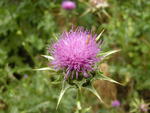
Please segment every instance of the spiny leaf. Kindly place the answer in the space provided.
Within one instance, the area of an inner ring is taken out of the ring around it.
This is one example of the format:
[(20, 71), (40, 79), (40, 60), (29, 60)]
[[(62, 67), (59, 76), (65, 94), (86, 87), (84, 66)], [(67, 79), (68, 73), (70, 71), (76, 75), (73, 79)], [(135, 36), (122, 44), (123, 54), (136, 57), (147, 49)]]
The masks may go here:
[(90, 8), (88, 9), (84, 12), (83, 13), (81, 16), (81, 17), (84, 16), (90, 12), (91, 12), (91, 9)]
[(53, 36), (55, 40), (58, 40), (58, 36), (57, 38), (56, 34), (53, 33)]
[(108, 77), (104, 75), (99, 75), (102, 77), (99, 79), (104, 80), (114, 83), (122, 85), (122, 84), (116, 81), (111, 78)]
[(101, 98), (96, 90), (92, 85), (91, 83), (87, 86), (83, 88), (85, 88), (90, 91), (103, 103), (103, 102)]
[(67, 84), (65, 80), (64, 80), (62, 84), (62, 88), (58, 99), (56, 109), (57, 109), (64, 94), (67, 90), (68, 89), (71, 87), (69, 84)]
[(111, 78), (104, 75), (103, 74), (102, 72), (99, 72), (98, 75), (95, 76), (92, 81), (97, 80), (104, 80), (114, 83), (118, 83), (116, 84), (122, 85), (122, 84), (116, 81)]
[(104, 29), (103, 29), (100, 34), (96, 37), (96, 42), (98, 42), (101, 36), (104, 31)]
[(84, 113), (90, 112), (91, 108), (92, 107), (87, 107), (89, 108), (85, 108), (84, 107), (83, 112)]
[(82, 78), (84, 79), (80, 81), (74, 80), (73, 84), (74, 83), (75, 83), (77, 87), (78, 85), (79, 89), (85, 82), (86, 84), (86, 79)]
[(53, 60), (55, 59), (51, 56), (45, 55), (40, 55), (48, 59), (49, 60)]
[(103, 59), (108, 56), (112, 54), (120, 51), (120, 49), (116, 50), (114, 50), (102, 53), (98, 54), (98, 56), (102, 56), (102, 60)]
[(49, 67), (44, 67), (44, 68), (32, 69), (38, 71), (43, 71), (48, 70), (55, 71), (55, 70)]

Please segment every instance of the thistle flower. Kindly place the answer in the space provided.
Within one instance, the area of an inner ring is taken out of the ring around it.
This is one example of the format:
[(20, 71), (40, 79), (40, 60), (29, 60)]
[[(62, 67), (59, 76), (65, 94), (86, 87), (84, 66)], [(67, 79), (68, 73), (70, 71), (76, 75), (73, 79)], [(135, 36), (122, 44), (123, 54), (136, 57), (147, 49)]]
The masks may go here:
[(71, 10), (76, 8), (76, 6), (75, 2), (67, 0), (68, 1), (63, 1), (61, 7), (62, 5), (62, 8), (67, 10)]
[(28, 75), (26, 74), (25, 73), (23, 77), (25, 78), (28, 78)]
[(100, 60), (100, 58), (96, 57), (100, 50), (98, 45), (100, 44), (96, 43), (96, 35), (92, 35), (89, 31), (85, 30), (81, 27), (80, 27), (75, 30), (71, 29), (69, 32), (65, 32), (61, 35), (59, 40), (51, 47), (54, 49), (50, 50), (49, 48), (49, 52), (53, 54), (51, 55), (55, 58), (54, 59), (52, 62), (56, 69), (61, 69), (65, 70), (65, 79), (67, 79), (69, 77), (78, 79), (78, 76), (85, 77), (85, 78), (90, 76), (90, 74), (89, 73), (94, 70), (94, 64)]
[(130, 112), (133, 113), (140, 113), (138, 112), (143, 113), (143, 112), (146, 113), (148, 112), (150, 103), (144, 103), (146, 102), (142, 99), (137, 98), (139, 97), (135, 97), (131, 102), (130, 107), (131, 105), (131, 109)]
[(120, 101), (116, 100), (115, 100), (113, 101), (112, 102), (112, 107), (119, 107), (120, 105)]
[(148, 110), (148, 104), (141, 104), (140, 106), (140, 110), (143, 112), (147, 112)]
[(103, 7), (104, 8), (109, 6), (107, 0), (90, 0), (90, 2), (93, 7), (97, 7), (98, 8)]

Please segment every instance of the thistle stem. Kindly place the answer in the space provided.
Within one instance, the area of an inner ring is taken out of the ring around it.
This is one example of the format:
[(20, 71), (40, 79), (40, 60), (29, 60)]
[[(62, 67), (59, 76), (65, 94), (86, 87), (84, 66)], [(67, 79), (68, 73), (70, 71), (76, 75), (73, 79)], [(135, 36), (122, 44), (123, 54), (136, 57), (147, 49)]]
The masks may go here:
[(81, 98), (81, 89), (82, 88), (78, 87), (77, 92), (77, 104), (76, 102), (77, 106), (77, 113), (82, 113)]

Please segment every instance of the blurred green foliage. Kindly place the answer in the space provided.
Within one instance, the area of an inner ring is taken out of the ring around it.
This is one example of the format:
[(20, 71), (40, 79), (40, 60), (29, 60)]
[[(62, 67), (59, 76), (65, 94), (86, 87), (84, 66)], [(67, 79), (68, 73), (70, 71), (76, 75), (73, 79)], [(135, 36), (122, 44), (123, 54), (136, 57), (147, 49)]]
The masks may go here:
[[(55, 35), (58, 36), (63, 31), (71, 28), (72, 25), (79, 26), (83, 26), (99, 34), (104, 28), (105, 30), (102, 37), (104, 40), (103, 51), (119, 48), (121, 52), (115, 55), (106, 62), (110, 65), (110, 72), (115, 78), (119, 80), (127, 86), (132, 85), (131, 94), (127, 98), (127, 102), (122, 97), (121, 100), (128, 104), (132, 98), (132, 92), (138, 92), (141, 98), (150, 99), (149, 96), (144, 97), (143, 92), (150, 92), (150, 62), (149, 64), (150, 56), (150, 6), (150, 1), (146, 0), (116, 0), (108, 0), (109, 7), (105, 8), (99, 8), (94, 11), (85, 12), (92, 7), (89, 1), (76, 1), (77, 5), (76, 9), (72, 11), (66, 11), (61, 8), (61, 0), (1, 0), (0, 3), (0, 113), (70, 113), (74, 113), (75, 105), (74, 106), (75, 100), (72, 98), (77, 95), (73, 95), (72, 91), (66, 93), (57, 112), (55, 109), (60, 89), (60, 85), (54, 85), (51, 83), (57, 76), (52, 76), (52, 73), (48, 72), (36, 72), (31, 69), (47, 66), (48, 62), (41, 57), (40, 55), (47, 53), (47, 47), (49, 43), (53, 43), (53, 39)], [(98, 113), (106, 112), (108, 111), (104, 108), (96, 112)], [(123, 92), (118, 92), (121, 97)], [(117, 112), (112, 110), (112, 113)]]

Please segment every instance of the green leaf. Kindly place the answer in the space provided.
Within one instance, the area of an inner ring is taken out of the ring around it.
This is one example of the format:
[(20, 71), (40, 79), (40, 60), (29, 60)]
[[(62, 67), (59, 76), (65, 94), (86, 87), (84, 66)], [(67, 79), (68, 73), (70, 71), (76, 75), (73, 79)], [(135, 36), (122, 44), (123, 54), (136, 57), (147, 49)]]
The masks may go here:
[(57, 109), (64, 94), (71, 86), (64, 80), (62, 84), (62, 88), (58, 99), (56, 109)]
[(103, 102), (101, 98), (96, 90), (91, 83), (87, 86), (83, 88), (85, 88), (93, 93), (100, 101), (100, 102), (104, 103)]
[(53, 60), (55, 59), (51, 56), (45, 55), (40, 55), (48, 59), (49, 60)]
[(60, 84), (62, 80), (62, 75), (57, 74), (59, 75), (56, 80), (52, 81), (51, 83), (55, 85), (58, 84)]
[(49, 70), (52, 71), (57, 71), (52, 68), (48, 67), (43, 67), (45, 68), (34, 69), (32, 70), (41, 71)]
[(32, 107), (32, 108), (27, 111), (23, 111), (22, 113), (31, 112), (35, 111), (41, 108), (47, 108), (45, 107), (49, 106), (50, 102), (48, 101), (44, 101), (46, 102), (43, 102), (37, 105)]

